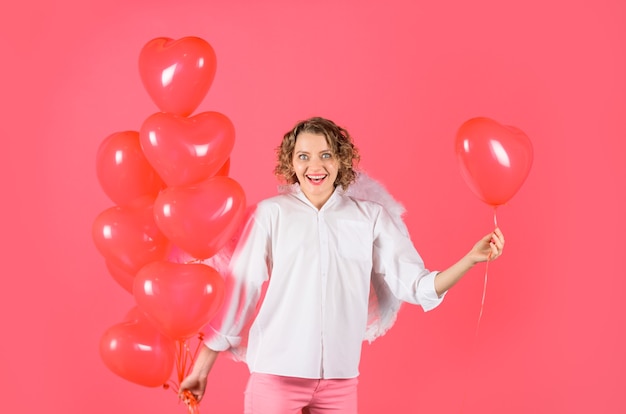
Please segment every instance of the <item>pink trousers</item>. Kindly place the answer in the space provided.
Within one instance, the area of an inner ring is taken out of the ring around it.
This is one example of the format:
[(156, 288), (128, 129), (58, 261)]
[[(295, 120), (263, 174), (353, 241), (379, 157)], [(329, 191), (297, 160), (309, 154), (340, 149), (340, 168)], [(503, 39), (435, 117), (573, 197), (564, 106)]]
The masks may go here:
[(244, 414), (298, 414), (302, 412), (312, 414), (332, 413), (337, 414), (357, 414), (357, 378), (347, 379), (312, 379), (288, 377), (265, 374), (251, 373), (245, 392)]

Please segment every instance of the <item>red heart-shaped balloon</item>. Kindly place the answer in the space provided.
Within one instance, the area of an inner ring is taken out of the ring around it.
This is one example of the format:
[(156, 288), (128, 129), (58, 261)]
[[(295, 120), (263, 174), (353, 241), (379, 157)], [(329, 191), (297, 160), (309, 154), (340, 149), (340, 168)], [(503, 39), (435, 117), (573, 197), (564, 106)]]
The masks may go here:
[(105, 258), (117, 267), (133, 275), (147, 263), (165, 258), (169, 244), (168, 240), (159, 229), (155, 221), (153, 210), (153, 199), (149, 197), (144, 197), (136, 200), (130, 206), (117, 206), (107, 209), (99, 214), (94, 221), (92, 227), (92, 236), (97, 249)]
[(506, 203), (519, 189), (527, 177), (531, 167), (533, 158), (533, 151), (531, 143), (525, 133), (515, 127), (503, 125), (491, 119), (483, 117), (467, 120), (458, 130), (455, 143), (455, 149), (462, 175), (473, 192), (486, 203), (493, 206), (498, 206)]
[(153, 387), (161, 386), (167, 382), (172, 372), (175, 360), (175, 342), (163, 334), (135, 307), (127, 316), (124, 321), (111, 327), (105, 331), (100, 342), (100, 356), (107, 367), (116, 374), (127, 380), (144, 386)]
[(125, 131), (111, 134), (103, 140), (97, 152), (96, 165), (97, 177), (102, 188), (109, 198), (117, 205), (127, 205), (141, 196), (149, 195), (154, 198), (165, 185), (162, 180), (146, 158), (141, 148), (139, 138), (139, 131)]
[(222, 176), (214, 176), (196, 184), (166, 188), (158, 195), (154, 205), (154, 216), (157, 225), (162, 232), (171, 242), (197, 259), (205, 259), (212, 256), (228, 243), (237, 230), (244, 216), (246, 203), (245, 194), (241, 186), (233, 178)]
[(161, 111), (186, 116), (192, 113), (205, 97), (214, 79), (216, 68), (216, 55), (211, 45), (203, 39), (195, 37), (186, 37), (176, 40), (162, 37), (153, 39), (143, 46), (139, 56), (139, 71), (142, 82), (149, 95)]
[(224, 294), (224, 281), (218, 272), (211, 267), (201, 263), (192, 263), (186, 264), (158, 261), (149, 264), (142, 268), (136, 275), (133, 287), (133, 292), (137, 305), (155, 324), (163, 333), (175, 340), (184, 340), (194, 335), (211, 320), (221, 305)]
[(132, 294), (133, 284), (135, 275), (127, 271), (109, 260), (105, 260), (105, 265), (109, 273), (112, 277), (123, 289)]
[(194, 183), (217, 174), (227, 161), (234, 146), (235, 136), (234, 126), (228, 117), (218, 112), (204, 112), (190, 118), (164, 113), (155, 113), (145, 120), (140, 130), (140, 144), (147, 159), (168, 186), (176, 186)]

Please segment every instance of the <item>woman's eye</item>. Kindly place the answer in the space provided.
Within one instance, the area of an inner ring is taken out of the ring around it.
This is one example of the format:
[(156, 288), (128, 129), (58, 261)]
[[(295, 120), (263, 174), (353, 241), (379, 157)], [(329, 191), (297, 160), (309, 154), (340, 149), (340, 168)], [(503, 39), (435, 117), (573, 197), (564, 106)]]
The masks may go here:
[(328, 159), (332, 157), (332, 154), (328, 153), (324, 153), (323, 155), (322, 153), (322, 158), (324, 159)]
[(308, 158), (309, 157), (305, 154), (301, 154), (297, 157), (301, 160), (307, 160)]

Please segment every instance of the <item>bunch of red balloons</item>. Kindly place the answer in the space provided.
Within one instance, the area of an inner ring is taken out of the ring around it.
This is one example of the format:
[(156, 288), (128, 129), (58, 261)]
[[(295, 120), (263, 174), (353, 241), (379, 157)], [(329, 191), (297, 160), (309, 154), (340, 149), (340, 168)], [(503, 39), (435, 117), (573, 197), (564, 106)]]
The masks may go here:
[[(213, 81), (216, 68), (216, 55), (210, 44), (196, 36), (178, 39), (156, 38), (146, 43), (139, 54), (139, 70), (144, 87), (160, 111), (147, 117), (138, 131), (116, 132), (105, 138), (98, 149), (96, 162), (97, 176), (102, 189), (116, 205), (101, 212), (93, 222), (92, 233), (94, 242), (114, 280), (134, 297), (136, 304), (122, 321), (106, 330), (100, 342), (100, 354), (104, 362), (113, 372), (130, 381), (147, 386), (159, 386), (168, 383), (176, 362), (187, 361), (187, 340), (197, 335), (216, 313), (223, 299), (224, 281), (218, 270), (204, 263), (222, 249), (233, 237), (243, 218), (246, 205), (245, 194), (241, 186), (228, 176), (230, 156), (235, 140), (235, 129), (229, 118), (218, 112), (204, 112), (191, 116), (206, 95)], [(183, 249), (193, 259), (185, 264), (167, 260), (173, 248)], [(179, 381), (185, 371), (179, 367)]]

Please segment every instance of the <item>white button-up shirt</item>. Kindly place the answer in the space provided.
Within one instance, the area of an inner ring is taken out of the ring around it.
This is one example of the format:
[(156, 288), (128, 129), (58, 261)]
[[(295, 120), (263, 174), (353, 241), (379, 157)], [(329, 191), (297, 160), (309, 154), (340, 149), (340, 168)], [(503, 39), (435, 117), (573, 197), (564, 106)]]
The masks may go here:
[[(426, 311), (436, 307), (442, 300), (434, 289), (435, 272), (428, 271), (406, 232), (396, 226), (391, 217), (381, 205), (373, 202), (356, 200), (336, 190), (319, 211), (299, 189), (293, 194), (284, 194), (260, 202), (242, 237), (231, 262), (230, 274), (226, 278), (226, 301), (210, 326), (214, 332), (206, 341), (206, 346), (218, 351), (240, 346), (250, 322), (246, 359), (251, 372), (306, 378), (352, 378), (357, 376), (362, 344), (366, 330), (371, 277), (373, 273), (381, 274), (393, 295), (402, 301), (421, 305)], [(264, 283), (268, 282), (265, 294), (261, 299)]]

